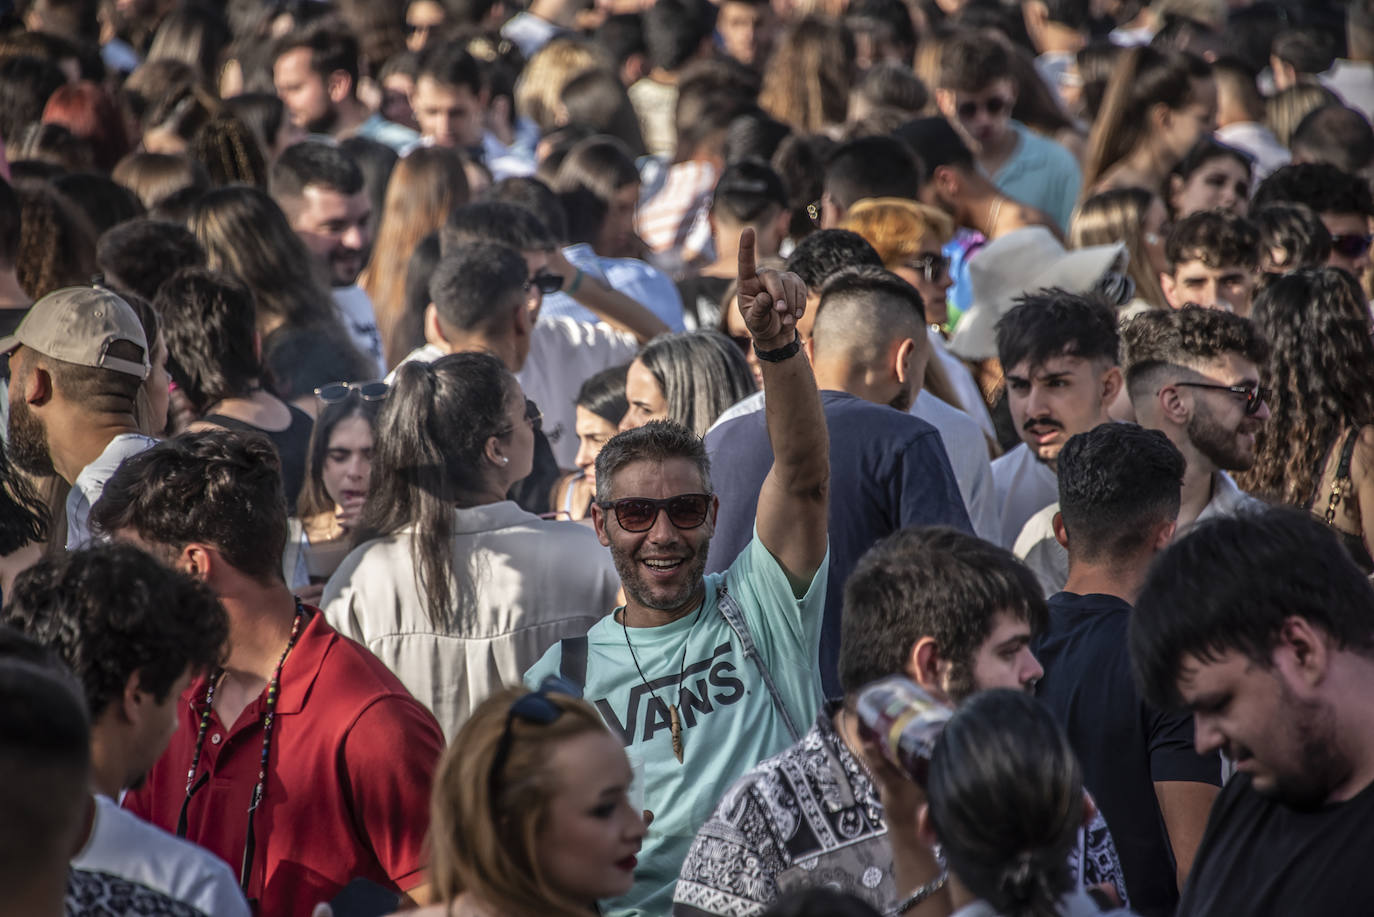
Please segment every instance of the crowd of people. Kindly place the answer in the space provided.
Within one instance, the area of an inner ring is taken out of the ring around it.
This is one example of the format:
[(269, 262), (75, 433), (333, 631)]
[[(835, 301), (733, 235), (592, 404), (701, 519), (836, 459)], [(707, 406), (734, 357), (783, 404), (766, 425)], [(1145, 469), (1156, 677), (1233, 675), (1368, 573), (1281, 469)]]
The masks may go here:
[[(190, 0), (17, 0), (0, 18), (0, 880), (15, 917), (589, 917), (1029, 917), (1362, 914), (1374, 911), (1374, 878), (1364, 871), (1374, 790), (1374, 0)], [(918, 767), (886, 747), (860, 698), (881, 681), (945, 710)]]

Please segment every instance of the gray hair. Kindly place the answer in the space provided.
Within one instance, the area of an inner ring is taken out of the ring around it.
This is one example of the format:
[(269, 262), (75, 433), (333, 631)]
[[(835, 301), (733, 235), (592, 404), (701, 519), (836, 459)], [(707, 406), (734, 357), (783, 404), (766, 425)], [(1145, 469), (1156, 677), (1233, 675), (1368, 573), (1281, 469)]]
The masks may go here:
[(710, 464), (703, 440), (682, 425), (670, 420), (655, 420), (637, 428), (619, 433), (605, 444), (596, 459), (596, 500), (600, 503), (609, 502), (613, 497), (612, 479), (619, 470), (636, 461), (644, 460), (660, 462), (670, 459), (684, 459), (693, 463), (700, 473), (705, 491), (711, 491)]
[(701, 438), (725, 410), (756, 390), (754, 378), (743, 355), (733, 341), (717, 331), (698, 331), (659, 336), (648, 343), (638, 355), (638, 359), (657, 380), (668, 406), (669, 417)]

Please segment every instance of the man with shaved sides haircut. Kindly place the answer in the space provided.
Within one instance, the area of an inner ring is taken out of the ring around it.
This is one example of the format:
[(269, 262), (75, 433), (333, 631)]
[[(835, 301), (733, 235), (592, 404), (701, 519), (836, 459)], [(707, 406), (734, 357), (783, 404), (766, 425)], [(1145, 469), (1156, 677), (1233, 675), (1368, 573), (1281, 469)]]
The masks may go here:
[[(863, 552), (881, 538), (909, 525), (943, 524), (972, 534), (968, 515), (939, 433), (932, 425), (907, 413), (919, 393), (930, 348), (924, 329), (924, 304), (914, 286), (882, 268), (860, 267), (842, 270), (825, 282), (807, 350), (812, 359), (830, 436), (833, 497), (830, 506), (831, 579), (827, 590), (819, 666), (828, 699), (842, 697), (837, 673), (843, 585)], [(705, 439), (722, 505), (708, 561), (708, 570), (726, 569), (751, 538), (757, 496), (772, 460), (765, 425), (764, 401), (761, 393), (741, 402), (724, 415)]]

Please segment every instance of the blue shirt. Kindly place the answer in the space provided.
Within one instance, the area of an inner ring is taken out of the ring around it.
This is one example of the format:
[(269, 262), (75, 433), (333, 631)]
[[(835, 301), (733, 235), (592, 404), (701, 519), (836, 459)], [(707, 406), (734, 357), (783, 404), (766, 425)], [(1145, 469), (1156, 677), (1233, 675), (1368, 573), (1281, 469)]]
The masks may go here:
[[(682, 299), (676, 285), (669, 276), (646, 262), (630, 258), (610, 258), (597, 256), (589, 244), (581, 243), (565, 247), (563, 253), (570, 263), (587, 274), (602, 279), (611, 288), (636, 301), (665, 322), (673, 332), (685, 330)], [(591, 323), (601, 321), (597, 315), (565, 294), (558, 293), (544, 297), (540, 315), (550, 317), (566, 317)]]
[[(925, 421), (885, 405), (875, 404), (838, 390), (820, 392), (829, 435), (831, 471), (828, 532), (831, 551), (831, 571), (826, 594), (818, 660), (826, 697), (842, 698), (838, 675), (840, 628), (844, 583), (864, 552), (879, 539), (909, 525), (948, 525), (973, 535), (974, 532), (938, 429)], [(738, 404), (706, 435), (705, 442), (712, 463), (712, 485), (721, 502), (708, 557), (707, 571), (726, 569), (752, 538), (759, 491), (773, 463), (761, 393)]]
[(991, 179), (1001, 191), (1017, 201), (1042, 210), (1056, 220), (1062, 230), (1067, 231), (1081, 186), (1081, 172), (1075, 157), (1058, 143), (1035, 133), (1014, 119), (1010, 124), (1020, 138), (1014, 153)]
[[(785, 571), (762, 544), (754, 538), (726, 572), (706, 575), (704, 607), (664, 626), (626, 629), (610, 614), (589, 630), (584, 697), (597, 708), (610, 729), (644, 765), (646, 806), (655, 816), (642, 845), (630, 893), (602, 905), (606, 917), (660, 917), (669, 913), (677, 877), (695, 835), (730, 786), (758, 762), (789, 747), (793, 741), (756, 666), (745, 658), (737, 636), (717, 609), (717, 593), (724, 586), (737, 603), (794, 724), (803, 731), (820, 710), (820, 692), (815, 663), (829, 560), (822, 563), (802, 597), (795, 596)], [(560, 670), (562, 647), (557, 643), (524, 676), (531, 689)], [(677, 704), (681, 714), (683, 761), (679, 763), (672, 750), (668, 704)]]

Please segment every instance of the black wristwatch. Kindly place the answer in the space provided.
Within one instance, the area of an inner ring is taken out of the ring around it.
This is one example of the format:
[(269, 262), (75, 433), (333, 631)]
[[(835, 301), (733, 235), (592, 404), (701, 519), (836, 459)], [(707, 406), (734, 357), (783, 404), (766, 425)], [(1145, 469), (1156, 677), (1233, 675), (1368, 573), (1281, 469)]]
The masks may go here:
[(784, 361), (794, 356), (800, 351), (801, 345), (799, 333), (794, 331), (794, 341), (782, 347), (772, 350), (760, 350), (755, 341), (752, 345), (756, 355), (761, 361), (776, 363)]

